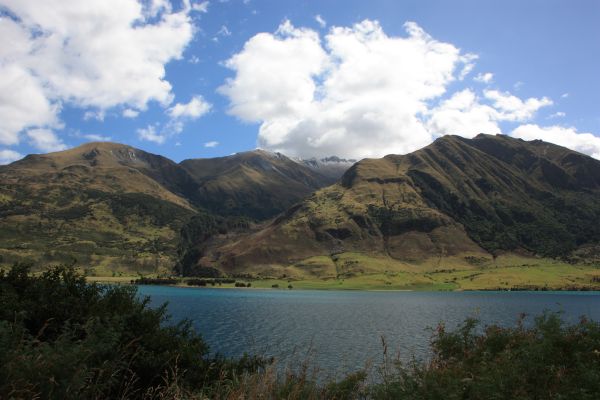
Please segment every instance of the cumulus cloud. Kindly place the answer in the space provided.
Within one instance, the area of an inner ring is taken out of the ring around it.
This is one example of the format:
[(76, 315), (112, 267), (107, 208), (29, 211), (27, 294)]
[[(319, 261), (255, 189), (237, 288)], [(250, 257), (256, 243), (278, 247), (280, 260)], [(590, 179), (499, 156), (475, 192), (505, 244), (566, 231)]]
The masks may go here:
[(11, 163), (24, 157), (23, 155), (15, 151), (7, 149), (3, 149), (1, 150), (0, 151), (0, 165), (3, 165)]
[(101, 112), (116, 106), (126, 105), (143, 110), (151, 100), (167, 106), (172, 100), (171, 84), (165, 79), (165, 64), (174, 59), (179, 59), (195, 32), (190, 13), (198, 4), (185, 1), (181, 10), (173, 12), (170, 1), (156, 0), (141, 3), (135, 0), (51, 0), (40, 2), (16, 0), (0, 0), (0, 7), (6, 11), (0, 15), (0, 35), (4, 39), (0, 51), (0, 144), (16, 144), (19, 140), (19, 133), (29, 128), (60, 128), (59, 114), (61, 103)]
[(173, 118), (182, 118), (184, 117), (192, 119), (196, 119), (200, 117), (209, 112), (212, 107), (210, 103), (206, 102), (202, 96), (196, 95), (187, 103), (177, 103), (172, 107), (167, 110), (167, 114)]
[[(407, 22), (404, 26), (406, 33), (402, 36), (388, 36), (377, 21), (366, 20), (349, 27), (331, 27), (324, 37), (314, 30), (296, 27), (287, 19), (272, 33), (258, 33), (247, 41), (242, 49), (224, 63), (234, 74), (218, 90), (229, 99), (228, 112), (243, 121), (259, 124), (258, 147), (299, 157), (325, 156), (333, 154), (350, 158), (379, 157), (389, 153), (403, 154), (427, 145), (436, 137), (446, 134), (456, 134), (471, 138), (479, 133), (502, 133), (501, 125), (505, 123), (530, 123), (540, 109), (554, 104), (548, 97), (521, 98), (502, 90), (463, 88), (450, 93), (451, 83), (463, 80), (474, 68), (478, 55), (464, 52), (452, 44), (436, 40), (414, 22)], [(473, 77), (475, 81), (487, 84), (493, 82), (493, 72), (486, 72)]]
[(480, 73), (475, 76), (474, 81), (481, 83), (485, 83), (487, 84), (492, 82), (493, 78), (493, 73), (488, 72), (486, 73)]
[(459, 74), (459, 80), (461, 80), (462, 81), (465, 77), (471, 73), (475, 66), (475, 62), (478, 58), (477, 54), (468, 53), (464, 55), (462, 55), (460, 59), (463, 64), (463, 66)]
[(162, 144), (167, 140), (167, 135), (163, 133), (157, 132), (157, 129), (155, 125), (149, 125), (145, 128), (141, 128), (137, 130), (138, 138), (141, 140), (150, 141), (158, 144)]
[(565, 112), (559, 112), (561, 111), (557, 112), (556, 112), (550, 115), (548, 118), (563, 118), (567, 115), (566, 114)]
[(455, 46), (435, 40), (414, 22), (405, 23), (406, 37), (391, 37), (385, 34), (378, 22), (366, 20), (351, 27), (332, 27), (323, 42), (316, 31), (294, 27), (289, 20), (282, 23), (274, 34), (260, 33), (249, 40), (241, 51), (227, 61), (226, 66), (235, 71), (235, 77), (228, 80), (219, 90), (230, 99), (230, 113), (245, 121), (260, 123), (259, 146), (295, 156), (323, 156), (337, 154), (349, 157), (379, 156), (390, 153), (406, 153), (428, 144), (433, 139), (419, 115), (428, 111), (427, 102), (444, 94), (449, 83), (456, 79), (454, 73), (457, 68), (462, 69), (475, 58), (463, 55)]
[(467, 137), (473, 137), (480, 133), (488, 133), (493, 134), (502, 132), (497, 123), (500, 116), (497, 110), (490, 106), (480, 103), (480, 100), (472, 90), (466, 89), (456, 93), (450, 98), (444, 101), (429, 113), (430, 117), (427, 121), (427, 126), (430, 132), (440, 135), (452, 134)]
[(563, 146), (591, 156), (600, 160), (600, 138), (590, 133), (579, 133), (575, 128), (569, 127), (555, 126), (541, 127), (535, 124), (526, 124), (518, 127), (511, 132), (511, 136), (527, 140), (531, 140), (538, 139)]
[(534, 98), (529, 98), (524, 101), (517, 97), (507, 92), (500, 92), (496, 90), (484, 90), (484, 96), (493, 102), (494, 107), (499, 110), (501, 119), (511, 121), (525, 121), (531, 119), (540, 108), (552, 105), (553, 103), (549, 98), (545, 97), (540, 99)]
[(127, 108), (128, 109), (124, 109), (122, 113), (122, 116), (126, 118), (135, 118), (139, 115), (139, 111), (133, 109)]
[(209, 148), (213, 148), (218, 146), (219, 144), (219, 142), (217, 141), (210, 141), (205, 143), (204, 142), (204, 147)]
[(62, 141), (52, 130), (43, 128), (34, 128), (36, 129), (31, 129), (26, 132), (30, 144), (37, 149), (43, 152), (52, 152), (64, 150), (68, 148), (68, 146), (62, 142)]
[(87, 134), (83, 135), (84, 138), (91, 141), (97, 141), (101, 142), (110, 141), (112, 140), (112, 138), (108, 136), (106, 136), (95, 134)]
[[(51, 102), (46, 96), (42, 85), (26, 68), (12, 64), (7, 64), (0, 62), (0, 144), (9, 145), (19, 144), (19, 133), (29, 127), (37, 126), (60, 127), (58, 116), (60, 109), (60, 104)], [(3, 38), (3, 43), (0, 47), (0, 53), (15, 42), (2, 33), (7, 18), (0, 18), (0, 34)]]
[[(459, 134), (470, 138), (482, 132), (499, 133), (501, 121), (523, 122), (530, 120), (540, 108), (551, 105), (552, 101), (546, 97), (521, 99), (507, 92), (486, 89), (480, 97), (471, 88), (448, 94), (450, 83), (462, 79), (472, 71), (478, 56), (433, 38), (414, 22), (404, 24), (406, 34), (400, 37), (388, 36), (377, 21), (366, 20), (349, 27), (332, 27), (323, 38), (314, 30), (295, 27), (286, 19), (274, 33), (259, 33), (246, 42), (244, 48), (224, 64), (236, 73), (218, 90), (230, 99), (229, 113), (243, 120), (260, 124), (258, 141), (260, 147), (300, 157), (336, 155), (353, 158), (378, 157), (390, 153), (407, 153), (430, 143), (435, 137), (445, 134)], [(493, 74), (489, 71), (474, 78), (485, 83), (492, 82)]]
[(167, 139), (176, 135), (182, 132), (187, 121), (198, 119), (210, 111), (212, 107), (202, 96), (196, 95), (187, 103), (178, 103), (166, 110), (166, 113), (170, 118), (165, 124), (154, 124), (137, 130), (139, 139), (154, 142), (158, 144), (163, 144)]
[(84, 121), (95, 119), (93, 120), (104, 121), (105, 116), (105, 112), (102, 110), (89, 110), (84, 113), (83, 119), (86, 120)]

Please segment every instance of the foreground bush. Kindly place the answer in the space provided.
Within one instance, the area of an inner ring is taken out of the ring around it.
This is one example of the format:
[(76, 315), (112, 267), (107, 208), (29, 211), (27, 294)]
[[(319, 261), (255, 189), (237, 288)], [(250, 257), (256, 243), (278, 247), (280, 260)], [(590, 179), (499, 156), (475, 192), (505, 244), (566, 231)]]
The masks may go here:
[(413, 362), (407, 366), (398, 363), (393, 371), (383, 371), (383, 382), (372, 387), (371, 397), (379, 399), (600, 399), (600, 324), (583, 319), (576, 325), (566, 326), (557, 314), (545, 314), (536, 318), (533, 326), (529, 328), (524, 326), (522, 318), (515, 328), (504, 328), (497, 326), (487, 326), (481, 334), (477, 333), (477, 320), (468, 320), (456, 330), (448, 332), (441, 324), (435, 332), (432, 341), (432, 358), (427, 364)]
[(84, 399), (89, 398), (165, 398), (188, 397), (190, 393), (211, 392), (211, 388), (245, 373), (254, 373), (266, 365), (262, 360), (246, 357), (236, 362), (208, 356), (208, 348), (186, 320), (174, 325), (167, 323), (166, 304), (154, 310), (148, 306), (148, 299), (139, 300), (134, 286), (125, 287), (105, 286), (86, 283), (85, 278), (68, 267), (54, 267), (37, 277), (29, 274), (28, 266), (16, 265), (9, 271), (0, 273), (0, 398)]

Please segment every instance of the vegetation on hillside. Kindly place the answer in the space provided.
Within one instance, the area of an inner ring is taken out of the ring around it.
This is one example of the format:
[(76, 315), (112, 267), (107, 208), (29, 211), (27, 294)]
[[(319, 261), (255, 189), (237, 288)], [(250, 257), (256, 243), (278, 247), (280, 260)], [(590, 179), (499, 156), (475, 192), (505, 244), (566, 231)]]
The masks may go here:
[(250, 228), (252, 222), (249, 218), (237, 216), (232, 216), (224, 217), (212, 214), (204, 211), (200, 211), (186, 222), (180, 229), (178, 245), (178, 259), (174, 269), (177, 274), (183, 276), (218, 277), (223, 273), (217, 269), (208, 267), (201, 268), (196, 262), (204, 255), (207, 241), (216, 235), (222, 235), (246, 230)]
[(279, 153), (272, 153), (262, 150), (254, 150), (211, 159), (193, 159), (181, 161), (180, 166), (196, 181), (198, 187), (192, 196), (194, 203), (213, 213), (222, 216), (240, 216), (255, 220), (263, 220), (271, 218), (284, 211), (295, 203), (310, 195), (314, 191), (333, 183), (337, 179), (325, 176), (303, 164), (295, 161)]
[(37, 276), (30, 275), (26, 266), (16, 265), (0, 274), (0, 398), (88, 399), (107, 398), (138, 399), (500, 399), (596, 399), (600, 389), (600, 324), (584, 319), (573, 325), (563, 323), (558, 314), (543, 314), (531, 323), (521, 318), (515, 327), (482, 326), (470, 318), (452, 332), (440, 324), (432, 333), (430, 358), (425, 361), (402, 362), (388, 357), (388, 350), (383, 340), (384, 362), (372, 370), (360, 370), (333, 382), (306, 364), (280, 372), (263, 360), (247, 356), (236, 361), (209, 356), (207, 346), (186, 321), (175, 323), (169, 320), (164, 305), (155, 309), (148, 307), (148, 299), (139, 299), (134, 287), (114, 287), (89, 284), (70, 267), (54, 267)]
[(561, 259), (581, 260), (586, 252), (580, 250), (600, 243), (600, 181), (600, 161), (559, 146), (539, 141), (528, 142), (500, 135), (494, 136), (482, 134), (472, 139), (450, 136), (441, 137), (427, 147), (406, 155), (390, 155), (380, 159), (364, 159), (349, 169), (338, 183), (317, 192), (261, 230), (247, 233), (228, 243), (217, 243), (206, 253), (225, 270), (248, 271), (275, 265), (290, 267), (307, 258), (334, 256), (339, 253), (350, 252), (384, 256), (415, 265), (456, 257), (494, 257), (509, 252)]
[(87, 266), (90, 274), (109, 276), (113, 274), (161, 273), (172, 270), (180, 256), (184, 265), (190, 253), (182, 249), (187, 243), (178, 244), (180, 230), (193, 215), (217, 219), (218, 231), (238, 229), (240, 224), (272, 217), (317, 189), (331, 183), (330, 179), (284, 156), (258, 151), (213, 159), (191, 160), (178, 164), (166, 158), (121, 144), (104, 142), (86, 144), (69, 150), (41, 155), (30, 155), (12, 164), (0, 167), (0, 264), (10, 265), (14, 262), (31, 262), (36, 267), (53, 263), (69, 263), (74, 259)]

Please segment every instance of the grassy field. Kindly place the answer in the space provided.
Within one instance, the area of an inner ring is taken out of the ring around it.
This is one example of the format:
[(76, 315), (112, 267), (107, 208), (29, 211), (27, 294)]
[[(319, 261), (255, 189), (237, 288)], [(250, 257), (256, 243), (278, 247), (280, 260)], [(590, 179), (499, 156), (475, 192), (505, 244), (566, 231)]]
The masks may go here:
[[(289, 285), (293, 289), (340, 290), (410, 290), (433, 291), (462, 290), (600, 290), (600, 267), (592, 265), (574, 265), (551, 259), (526, 257), (511, 254), (498, 257), (494, 260), (466, 256), (461, 263), (459, 259), (448, 259), (441, 263), (436, 259), (419, 265), (399, 262), (392, 259), (372, 257), (357, 253), (345, 253), (338, 256), (335, 261), (338, 276), (332, 276), (330, 267), (322, 277), (311, 274), (319, 270), (315, 257), (304, 261), (300, 265), (311, 265), (310, 273), (292, 277), (238, 278), (237, 282), (251, 283), (251, 288), (289, 290)], [(127, 283), (140, 276), (133, 274), (123, 274), (116, 276), (103, 276), (97, 274), (86, 278), (90, 281), (109, 283)], [(219, 288), (234, 288), (234, 283), (223, 284), (213, 286)], [(180, 281), (179, 286), (188, 286), (184, 277)], [(332, 261), (322, 258), (324, 264)], [(149, 278), (156, 275), (144, 275)], [(207, 287), (214, 287), (208, 283)]]

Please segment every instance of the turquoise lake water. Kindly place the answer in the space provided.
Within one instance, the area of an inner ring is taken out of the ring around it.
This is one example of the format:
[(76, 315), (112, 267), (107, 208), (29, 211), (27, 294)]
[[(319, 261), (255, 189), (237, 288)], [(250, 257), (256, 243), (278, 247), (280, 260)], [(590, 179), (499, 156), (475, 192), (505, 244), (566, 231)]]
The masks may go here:
[(582, 315), (600, 321), (600, 292), (400, 292), (326, 291), (186, 288), (155, 286), (139, 286), (139, 294), (151, 296), (152, 306), (168, 302), (168, 310), (175, 321), (185, 318), (192, 320), (195, 328), (201, 333), (213, 352), (235, 357), (245, 352), (277, 358), (279, 365), (296, 366), (306, 360), (333, 375), (360, 369), (370, 362), (377, 365), (382, 359), (382, 336), (388, 344), (388, 354), (399, 352), (402, 359), (427, 357), (431, 333), (428, 329), (443, 321), (449, 327), (454, 327), (468, 317), (476, 317), (486, 324), (494, 323), (509, 326), (513, 326), (521, 312), (534, 316), (546, 310), (563, 312), (563, 319), (574, 322)]

